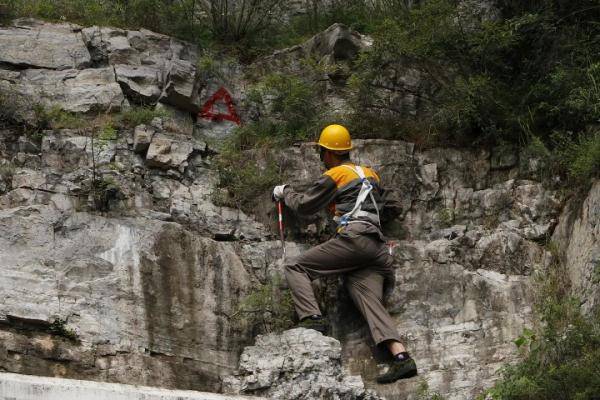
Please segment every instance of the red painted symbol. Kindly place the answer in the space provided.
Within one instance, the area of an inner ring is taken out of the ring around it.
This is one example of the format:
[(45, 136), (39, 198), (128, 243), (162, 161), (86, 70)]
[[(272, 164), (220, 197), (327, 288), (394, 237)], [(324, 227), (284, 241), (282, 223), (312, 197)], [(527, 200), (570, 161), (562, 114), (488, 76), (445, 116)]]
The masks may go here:
[[(228, 91), (222, 86), (218, 91), (214, 93), (208, 101), (204, 104), (200, 113), (199, 114), (199, 118), (208, 119), (215, 121), (219, 121), (228, 120), (240, 125), (241, 121), (235, 109), (232, 98)], [(219, 113), (212, 110), (217, 101), (221, 101), (227, 106), (228, 113)]]

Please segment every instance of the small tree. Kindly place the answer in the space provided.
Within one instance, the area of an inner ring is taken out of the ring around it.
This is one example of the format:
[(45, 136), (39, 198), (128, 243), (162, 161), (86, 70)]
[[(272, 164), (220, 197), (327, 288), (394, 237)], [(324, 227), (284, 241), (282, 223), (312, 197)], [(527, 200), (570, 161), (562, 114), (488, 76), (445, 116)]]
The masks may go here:
[(250, 40), (260, 33), (272, 27), (273, 22), (281, 18), (283, 10), (284, 0), (206, 0), (203, 6), (211, 21), (213, 35), (221, 40), (234, 42), (235, 41)]

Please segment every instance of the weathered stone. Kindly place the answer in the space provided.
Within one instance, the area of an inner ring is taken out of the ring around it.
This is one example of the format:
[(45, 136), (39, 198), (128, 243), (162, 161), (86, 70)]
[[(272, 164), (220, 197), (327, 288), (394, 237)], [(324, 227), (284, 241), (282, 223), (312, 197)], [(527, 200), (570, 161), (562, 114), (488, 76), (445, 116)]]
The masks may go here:
[(91, 159), (88, 155), (87, 148), (88, 138), (79, 136), (73, 137), (64, 137), (59, 134), (49, 134), (44, 136), (42, 143), (42, 165), (55, 171), (60, 172), (74, 171), (80, 168), (84, 168), (88, 166)]
[(38, 171), (25, 169), (20, 169), (13, 174), (12, 179), (12, 188), (21, 188), (25, 187), (33, 189), (43, 189), (46, 183), (46, 179), (44, 175)]
[(29, 67), (61, 70), (68, 69), (81, 69), (89, 66), (91, 60), (90, 55), (82, 39), (79, 26), (71, 24), (53, 24), (31, 19), (18, 19), (11, 27), (5, 28), (0, 27), (0, 62), (20, 67), (31, 68)]
[(197, 89), (196, 68), (191, 62), (180, 60), (173, 60), (168, 64), (163, 93), (161, 94), (160, 101), (190, 112), (196, 113), (201, 109), (196, 95)]
[(482, 23), (480, 22), (497, 21), (501, 16), (501, 12), (498, 1), (492, 0), (461, 0), (458, 4), (458, 11), (464, 25), (467, 30), (473, 29), (475, 27), (480, 26), (477, 22)]
[(175, 141), (161, 134), (155, 134), (149, 147), (146, 156), (146, 160), (149, 166), (157, 167), (165, 169), (173, 168), (178, 169), (182, 172), (187, 164), (187, 160), (193, 150), (193, 146), (190, 142)]
[(83, 113), (105, 111), (109, 110), (115, 112), (120, 110), (125, 106), (126, 102), (120, 87), (116, 81), (113, 68), (102, 68), (100, 69), (72, 70), (57, 71), (37, 69), (32, 69), (21, 71), (18, 80), (12, 84), (8, 83), (7, 89), (24, 96), (30, 100), (31, 104), (40, 103), (48, 107), (57, 106), (66, 111)]
[(153, 129), (145, 125), (140, 125), (136, 127), (135, 126), (134, 135), (133, 151), (137, 153), (141, 153), (143, 154), (147, 151), (149, 147), (155, 132)]
[[(413, 241), (400, 241), (394, 253), (396, 260), (396, 286), (388, 300), (389, 308), (404, 342), (416, 361), (420, 376), (426, 380), (431, 391), (441, 393), (448, 399), (464, 399), (471, 398), (490, 386), (497, 377), (496, 371), (507, 362), (515, 362), (519, 356), (512, 341), (505, 339), (518, 337), (531, 320), (531, 288), (528, 276), (506, 275), (486, 269), (489, 265), (481, 265), (481, 269), (469, 271), (457, 262), (431, 260), (427, 252), (427, 242)], [(352, 373), (361, 373), (365, 382), (372, 382), (377, 372), (375, 362), (371, 361), (371, 349), (369, 343), (358, 339), (356, 327), (354, 332), (347, 334), (344, 343), (344, 356)], [(391, 398), (416, 392), (421, 380), (410, 379), (391, 385), (371, 385), (380, 395)], [(445, 245), (453, 247), (446, 240)]]
[(189, 112), (183, 111), (164, 103), (157, 103), (155, 109), (158, 111), (162, 111), (167, 115), (161, 118), (162, 122), (162, 128), (166, 131), (185, 135), (190, 137), (193, 135), (194, 127), (194, 121), (191, 114)]
[(477, 243), (473, 251), (469, 254), (470, 264), (475, 268), (483, 268), (507, 274), (528, 275), (538, 266), (542, 264), (544, 250), (539, 246), (524, 239), (518, 233), (507, 231), (500, 231), (491, 235), (482, 237)]
[(20, 152), (29, 153), (33, 153), (35, 154), (40, 152), (40, 149), (38, 145), (28, 138), (24, 136), (20, 136), (18, 140), (19, 148)]
[(154, 103), (159, 97), (162, 91), (161, 71), (153, 67), (118, 64), (115, 67), (116, 77), (128, 98), (138, 103), (143, 104)]
[(239, 375), (226, 378), (224, 383), (226, 392), (251, 394), (255, 391), (272, 399), (284, 399), (288, 400), (341, 398), (351, 400), (355, 399), (374, 400), (382, 399), (371, 391), (365, 389), (359, 376), (349, 376), (342, 367), (341, 358), (341, 345), (336, 339), (322, 335), (317, 331), (298, 328), (281, 333), (259, 336), (254, 346), (246, 347), (240, 358)]
[(317, 56), (319, 58), (329, 55), (333, 57), (334, 61), (347, 60), (352, 60), (357, 57), (358, 53), (362, 50), (367, 47), (360, 34), (344, 25), (339, 23), (335, 23), (322, 32), (316, 35), (303, 45), (311, 55)]
[(120, 29), (93, 26), (82, 30), (82, 35), (95, 62), (102, 65), (113, 64), (125, 64), (140, 65), (140, 58), (138, 52), (130, 46), (127, 36), (127, 31)]
[(271, 55), (264, 58), (256, 62), (251, 68), (263, 74), (269, 71), (278, 70), (282, 70), (296, 72), (302, 72), (305, 68), (305, 60), (310, 57), (324, 64), (334, 64), (338, 62), (350, 61), (355, 59), (360, 51), (364, 50), (370, 47), (373, 42), (368, 37), (360, 35), (358, 32), (352, 30), (343, 24), (335, 23), (322, 32), (317, 34), (302, 44), (285, 49), (276, 51)]
[[(95, 342), (110, 343), (118, 355), (109, 357), (108, 373), (99, 373), (101, 365), (82, 367), (79, 361), (62, 362), (62, 376), (81, 378), (95, 375), (104, 380), (215, 391), (219, 385), (219, 374), (230, 373), (237, 359), (236, 344), (225, 338), (231, 322), (223, 315), (233, 314), (238, 291), (245, 291), (250, 282), (247, 272), (229, 244), (216, 242), (196, 236), (177, 225), (144, 218), (116, 221), (81, 213), (65, 218), (55, 207), (36, 206), (0, 211), (0, 245), (2, 249), (0, 291), (4, 297), (2, 313), (29, 319), (48, 320), (55, 316), (68, 320), (67, 328), (74, 330), (82, 343), (72, 350), (100, 361), (104, 356), (95, 354)], [(16, 362), (0, 351), (0, 368), (27, 373), (40, 373), (49, 366), (42, 362), (34, 365)], [(11, 340), (20, 341), (17, 347), (24, 355), (34, 344), (17, 332), (0, 326), (0, 350)], [(33, 332), (33, 338), (45, 339), (50, 347), (62, 340)], [(24, 283), (36, 280), (35, 288)], [(36, 251), (28, 251), (29, 246), (35, 246)]]
[(146, 104), (152, 104), (159, 100), (190, 112), (198, 112), (199, 108), (197, 92), (198, 88), (196, 73), (197, 49), (194, 45), (143, 29), (136, 31), (129, 31), (118, 29), (93, 27), (82, 30), (87, 45), (96, 63), (115, 65), (117, 79), (124, 88), (125, 94), (135, 102)]
[[(34, 143), (16, 133), (0, 134), (0, 165), (9, 165), (0, 187), (0, 296), (0, 369), (17, 372), (184, 388), (219, 390), (221, 378), (234, 372), (242, 345), (250, 342), (253, 327), (237, 322), (239, 301), (257, 284), (282, 275), (281, 244), (277, 239), (276, 212), (266, 191), (251, 214), (215, 204), (220, 184), (212, 153), (198, 136), (226, 136), (236, 124), (222, 125), (204, 119), (194, 133), (162, 116), (133, 132), (123, 129), (117, 141), (96, 141), (80, 130), (44, 131), (40, 155)], [(486, 151), (438, 148), (419, 150), (411, 143), (385, 140), (355, 140), (352, 161), (376, 168), (387, 192), (386, 232), (396, 245), (391, 250), (396, 262), (396, 285), (387, 300), (391, 314), (430, 389), (452, 399), (473, 398), (496, 379), (499, 367), (520, 357), (511, 341), (532, 324), (530, 273), (550, 260), (542, 244), (553, 233), (569, 260), (572, 285), (587, 310), (598, 305), (597, 284), (596, 184), (581, 208), (574, 203), (559, 219), (561, 203), (555, 193), (535, 181), (516, 180), (520, 167)], [(155, 98), (155, 88), (170, 87), (159, 107), (189, 116), (221, 86), (228, 88), (236, 101), (244, 97), (245, 83), (241, 66), (232, 65), (226, 78), (215, 78), (206, 71), (196, 72), (196, 47), (149, 31), (127, 31), (109, 28), (87, 28), (82, 31), (95, 68), (87, 70), (0, 70), (0, 88), (11, 88), (67, 110), (116, 110), (127, 105), (111, 67), (127, 69), (120, 82), (133, 99)], [(327, 372), (340, 367), (340, 356), (335, 354), (326, 367), (308, 354), (293, 353), (288, 363), (286, 344), (275, 346), (286, 361), (282, 367), (255, 350), (261, 372), (249, 366), (238, 377), (238, 388), (284, 396), (311, 396), (322, 381), (328, 388), (362, 388), (358, 381), (338, 375), (334, 383)], [(322, 285), (319, 298), (337, 336), (343, 344), (343, 364), (363, 376), (365, 383), (390, 398), (411, 398), (417, 392), (420, 378), (381, 387), (373, 382), (376, 370), (365, 325), (337, 278)], [(323, 35), (305, 45), (286, 50), (266, 59), (302, 71), (302, 58), (311, 53), (323, 63), (344, 62), (353, 57), (357, 44), (333, 28), (330, 37)], [(300, 190), (322, 175), (322, 165), (312, 144), (302, 144), (270, 155), (282, 170), (291, 172), (287, 183)], [(328, 238), (328, 216), (321, 212), (304, 219), (285, 213), (287, 261), (297, 256), (311, 244)], [(93, 176), (119, 189), (121, 206), (101, 213), (86, 211)], [(35, 330), (24, 333), (5, 314), (24, 321), (62, 319), (81, 339), (76, 345), (63, 337)], [(421, 90), (420, 77), (401, 68), (396, 73), (386, 72), (389, 82)], [(323, 336), (303, 335), (301, 346), (318, 350)], [(326, 100), (342, 113), (347, 103), (331, 90)], [(103, 90), (115, 87), (121, 101), (107, 101)], [(394, 106), (409, 112), (411, 99), (393, 99)], [(323, 395), (352, 398), (357, 392), (332, 392), (323, 389)], [(258, 152), (252, 155), (261, 169), (267, 161)], [(319, 385), (310, 386), (305, 378), (313, 376)], [(157, 70), (156, 80), (144, 77)]]

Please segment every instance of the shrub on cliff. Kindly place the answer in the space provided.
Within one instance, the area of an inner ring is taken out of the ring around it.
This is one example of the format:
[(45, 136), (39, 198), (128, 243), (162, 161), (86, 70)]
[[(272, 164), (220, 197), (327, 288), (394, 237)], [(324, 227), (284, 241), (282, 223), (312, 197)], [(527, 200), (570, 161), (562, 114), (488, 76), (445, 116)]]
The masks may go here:
[(114, 26), (123, 28), (134, 29), (144, 28), (201, 44), (211, 44), (216, 41), (229, 44), (238, 43), (243, 51), (243, 46), (255, 42), (258, 36), (268, 36), (279, 18), (285, 4), (283, 0), (210, 0), (206, 1), (192, 0), (176, 0), (172, 1), (156, 0), (11, 0), (6, 5), (4, 13), (0, 14), (0, 22), (16, 17), (32, 17), (55, 21), (67, 21), (84, 25)]
[(201, 38), (205, 38), (208, 34), (207, 24), (199, 18), (197, 8), (200, 2), (195, 0), (178, 0), (174, 1), (150, 0), (10, 0), (7, 5), (12, 17), (32, 17), (55, 21), (66, 21), (86, 25), (115, 26), (125, 28), (135, 29), (143, 27), (155, 31), (180, 37), (188, 40), (197, 41)]
[(252, 330), (254, 335), (275, 332), (281, 332), (294, 326), (294, 313), (293, 301), (289, 289), (282, 289), (282, 277), (276, 275), (270, 278), (263, 284), (258, 285), (254, 289), (241, 299), (239, 303), (236, 311), (232, 317), (233, 320), (241, 324), (249, 326)]
[(320, 121), (319, 100), (319, 88), (314, 84), (294, 76), (282, 74), (271, 74), (264, 77), (249, 90), (246, 102), (248, 107), (255, 110), (256, 118), (240, 128), (237, 133), (238, 143), (241, 148), (250, 147), (254, 144), (267, 141), (272, 145), (276, 141), (283, 145), (312, 137), (317, 126)]
[(246, 98), (246, 108), (251, 109), (255, 119), (238, 128), (230, 139), (222, 145), (217, 165), (220, 175), (220, 186), (227, 190), (225, 194), (221, 192), (216, 199), (220, 204), (249, 209), (256, 198), (284, 179), (273, 160), (269, 158), (269, 149), (288, 146), (295, 142), (314, 139), (317, 131), (325, 125), (324, 116), (320, 110), (319, 89), (316, 85), (294, 76), (281, 74), (269, 74), (251, 87)]
[[(397, 122), (400, 129), (409, 119), (424, 131), (434, 131), (442, 142), (457, 144), (480, 144), (502, 140), (525, 144), (533, 134), (546, 141), (554, 131), (583, 132), (589, 124), (598, 123), (600, 100), (598, 68), (600, 4), (593, 0), (570, 2), (547, 0), (532, 2), (499, 1), (499, 15), (487, 15), (477, 7), (467, 7), (454, 0), (430, 0), (406, 12), (389, 15), (374, 32), (373, 50), (364, 54), (359, 64), (359, 73), (353, 78), (358, 88), (357, 110), (361, 121), (368, 119), (375, 129), (386, 130), (385, 126), (378, 125), (378, 121)], [(398, 108), (397, 98), (400, 94), (417, 96), (421, 113), (414, 116)], [(430, 87), (419, 87), (416, 91), (402, 80), (408, 69), (413, 71)]]

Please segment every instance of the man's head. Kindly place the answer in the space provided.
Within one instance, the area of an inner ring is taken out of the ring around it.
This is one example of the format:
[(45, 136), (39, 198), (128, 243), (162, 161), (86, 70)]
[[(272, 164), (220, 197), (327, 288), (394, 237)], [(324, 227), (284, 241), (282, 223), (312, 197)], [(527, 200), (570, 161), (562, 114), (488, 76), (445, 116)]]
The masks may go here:
[(351, 139), (349, 132), (344, 126), (335, 124), (325, 127), (322, 131), (318, 142), (321, 160), (328, 169), (341, 164), (349, 160), (349, 152), (352, 148)]

